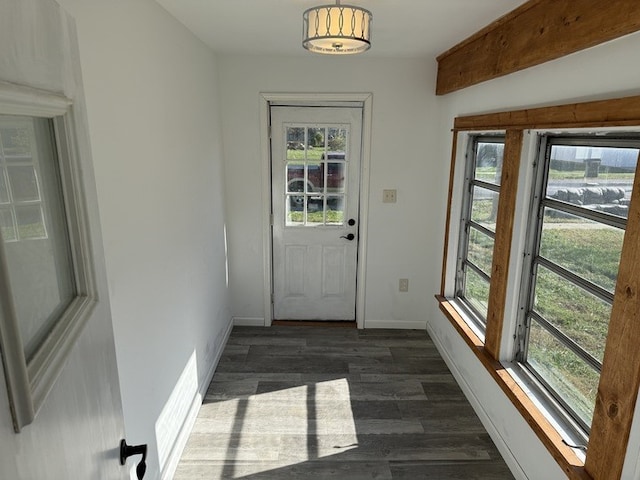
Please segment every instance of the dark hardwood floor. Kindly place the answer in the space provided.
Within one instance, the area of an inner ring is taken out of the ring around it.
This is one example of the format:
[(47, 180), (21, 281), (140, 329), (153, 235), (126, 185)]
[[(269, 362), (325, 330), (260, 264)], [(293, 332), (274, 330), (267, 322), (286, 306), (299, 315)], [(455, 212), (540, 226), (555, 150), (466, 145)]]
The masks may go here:
[(362, 330), (328, 327), (276, 326), (271, 328), (234, 327), (177, 470), (175, 480), (205, 480), (226, 478), (259, 479), (368, 479), (501, 480), (513, 477), (425, 331), (389, 330)]

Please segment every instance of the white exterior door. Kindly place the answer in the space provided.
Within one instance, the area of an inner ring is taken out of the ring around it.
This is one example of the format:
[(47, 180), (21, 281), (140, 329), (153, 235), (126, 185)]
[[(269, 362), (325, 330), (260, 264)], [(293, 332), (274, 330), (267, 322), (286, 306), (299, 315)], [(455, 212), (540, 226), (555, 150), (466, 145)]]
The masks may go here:
[[(124, 428), (96, 196), (84, 109), (79, 61), (73, 22), (54, 0), (2, 0), (0, 6), (0, 132), (0, 334), (3, 367), (0, 371), (0, 479), (89, 479), (122, 480), (129, 477), (129, 470), (119, 464), (119, 448)], [(65, 158), (75, 158), (67, 165)]]
[(362, 121), (362, 107), (271, 107), (273, 242), (273, 316), (275, 320), (355, 320), (358, 237), (358, 224)]

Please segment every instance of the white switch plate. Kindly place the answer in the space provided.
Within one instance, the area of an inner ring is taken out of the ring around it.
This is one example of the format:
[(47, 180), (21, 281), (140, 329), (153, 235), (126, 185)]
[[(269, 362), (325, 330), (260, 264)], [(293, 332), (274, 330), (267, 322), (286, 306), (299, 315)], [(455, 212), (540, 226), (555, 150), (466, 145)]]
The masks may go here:
[(395, 189), (386, 189), (384, 190), (383, 191), (383, 203), (396, 203), (397, 196), (396, 191)]
[(408, 292), (409, 286), (409, 280), (405, 278), (406, 279), (399, 279), (399, 291), (402, 292)]

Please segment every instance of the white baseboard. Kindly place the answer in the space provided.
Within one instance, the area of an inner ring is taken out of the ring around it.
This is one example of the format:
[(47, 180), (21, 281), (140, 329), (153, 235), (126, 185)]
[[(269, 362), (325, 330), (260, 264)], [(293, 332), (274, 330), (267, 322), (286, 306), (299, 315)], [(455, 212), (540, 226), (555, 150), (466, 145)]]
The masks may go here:
[(528, 480), (528, 477), (522, 469), (506, 442), (483, 407), (481, 403), (447, 351), (444, 346), (429, 325), (427, 325), (427, 331), (458, 384), (463, 391), (467, 399), (472, 406), (494, 443), (516, 479), (521, 480)]
[(232, 319), (228, 324), (223, 339), (220, 343), (220, 348), (215, 357), (205, 377), (193, 399), (178, 435), (168, 456), (161, 474), (161, 480), (172, 480), (183, 452), (195, 423), (209, 385), (212, 379), (230, 335), (234, 324)]
[[(364, 320), (364, 328), (379, 329), (412, 329), (425, 330), (427, 321), (411, 321), (377, 320)], [(236, 326), (265, 326), (265, 319), (261, 317), (233, 317), (233, 324)]]
[(196, 420), (202, 401), (202, 397), (198, 393), (193, 399), (188, 412), (181, 427), (178, 435), (173, 446), (162, 471), (161, 476), (161, 480), (171, 480), (173, 477), (177, 468), (178, 464), (187, 442), (191, 431)]
[(364, 329), (408, 329), (425, 330), (427, 325), (427, 321), (408, 321), (386, 320), (371, 320), (365, 319), (364, 324)]
[(213, 378), (214, 374), (230, 336), (234, 325), (233, 320), (229, 321), (226, 329), (223, 335), (223, 339), (220, 343), (220, 347), (217, 353), (203, 382), (199, 388), (199, 393), (203, 401), (207, 390)]
[(233, 325), (238, 326), (265, 326), (265, 319), (261, 317), (233, 317)]

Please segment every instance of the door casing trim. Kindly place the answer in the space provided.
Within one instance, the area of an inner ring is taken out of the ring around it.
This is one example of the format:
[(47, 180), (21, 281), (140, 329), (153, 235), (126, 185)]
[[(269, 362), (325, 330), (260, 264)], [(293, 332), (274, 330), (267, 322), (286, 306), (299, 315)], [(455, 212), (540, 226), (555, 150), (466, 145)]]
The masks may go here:
[(261, 93), (260, 95), (260, 129), (262, 189), (263, 280), (264, 290), (264, 326), (271, 326), (273, 318), (272, 234), (271, 228), (271, 153), (269, 133), (270, 117), (270, 106), (275, 103), (280, 106), (288, 104), (299, 106), (324, 106), (331, 107), (343, 102), (359, 102), (363, 107), (360, 185), (359, 232), (356, 296), (356, 322), (359, 329), (365, 328), (366, 280), (366, 265), (369, 200), (370, 166), (371, 162), (371, 138), (373, 93)]

